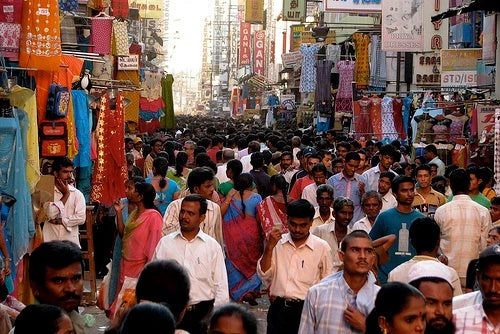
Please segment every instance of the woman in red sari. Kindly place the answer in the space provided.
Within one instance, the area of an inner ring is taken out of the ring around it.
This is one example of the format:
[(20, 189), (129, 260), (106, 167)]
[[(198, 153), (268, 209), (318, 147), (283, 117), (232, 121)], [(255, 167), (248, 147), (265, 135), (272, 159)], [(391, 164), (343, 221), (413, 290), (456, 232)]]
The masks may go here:
[[(152, 185), (144, 182), (135, 183), (135, 191), (130, 196), (130, 201), (136, 203), (137, 207), (130, 215), (125, 225), (123, 224), (121, 211), (123, 208), (118, 200), (114, 206), (117, 213), (117, 222), (118, 232), (122, 239), (123, 243), (119, 282), (117, 292), (121, 290), (125, 277), (138, 278), (144, 266), (151, 261), (156, 247), (162, 236), (162, 216), (156, 208), (154, 202), (156, 195), (156, 191)], [(116, 298), (112, 308), (113, 311), (116, 307)]]
[(288, 233), (287, 217), (286, 208), (287, 202), (288, 184), (285, 178), (282, 174), (276, 174), (271, 177), (270, 182), (271, 195), (267, 197), (257, 205), (257, 220), (260, 224), (267, 240), (269, 234), (274, 226), (281, 223), (281, 228), (282, 234)]

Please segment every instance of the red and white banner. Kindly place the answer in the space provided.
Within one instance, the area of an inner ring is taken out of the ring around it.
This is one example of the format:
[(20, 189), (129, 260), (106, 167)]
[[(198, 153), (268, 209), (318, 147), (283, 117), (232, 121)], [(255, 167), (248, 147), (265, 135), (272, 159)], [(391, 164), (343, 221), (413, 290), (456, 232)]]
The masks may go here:
[(254, 73), (259, 75), (264, 76), (264, 68), (265, 70), (264, 63), (264, 58), (265, 36), (265, 30), (259, 30), (254, 32), (254, 42), (255, 40), (254, 49)]
[(251, 35), (251, 23), (241, 22), (240, 25), (240, 43), (239, 64), (242, 65), (250, 65), (251, 51), (250, 45)]

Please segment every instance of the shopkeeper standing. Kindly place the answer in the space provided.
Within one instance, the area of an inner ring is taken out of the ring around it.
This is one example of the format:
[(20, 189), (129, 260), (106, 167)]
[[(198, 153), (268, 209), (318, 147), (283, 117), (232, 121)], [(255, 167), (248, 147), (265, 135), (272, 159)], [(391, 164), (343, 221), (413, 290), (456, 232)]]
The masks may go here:
[(85, 223), (86, 215), (86, 205), (84, 196), (80, 191), (70, 184), (74, 167), (73, 161), (66, 157), (55, 160), (52, 166), (52, 171), (55, 178), (54, 202), (47, 202), (44, 207), (47, 218), (43, 227), (43, 233), (44, 241), (61, 240), (68, 240), (73, 242), (80, 246), (79, 237), (79, 230), (78, 226)]

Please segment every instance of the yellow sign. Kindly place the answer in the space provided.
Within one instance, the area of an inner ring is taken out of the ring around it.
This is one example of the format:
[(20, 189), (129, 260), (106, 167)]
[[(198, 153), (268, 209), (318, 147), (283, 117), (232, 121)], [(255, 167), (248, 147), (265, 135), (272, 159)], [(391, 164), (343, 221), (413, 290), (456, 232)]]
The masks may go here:
[(264, 21), (264, 0), (246, 0), (245, 11), (245, 22), (256, 23), (263, 23)]
[(294, 51), (299, 50), (300, 45), (301, 41), (301, 33), (305, 30), (305, 26), (303, 25), (291, 25), (290, 28), (291, 32), (290, 37), (290, 51)]
[(441, 71), (477, 71), (477, 61), (482, 58), (482, 48), (476, 48), (474, 49), (451, 49), (441, 50)]
[[(315, 43), (316, 43), (316, 38), (312, 36), (313, 32), (311, 31), (304, 31), (302, 32), (301, 33), (301, 44), (310, 43), (308, 44)], [(336, 38), (335, 31), (330, 29), (324, 42), (326, 44), (336, 43)]]
[(139, 9), (139, 13), (141, 18), (163, 18), (163, 0), (133, 0), (129, 4), (129, 8), (135, 8)]

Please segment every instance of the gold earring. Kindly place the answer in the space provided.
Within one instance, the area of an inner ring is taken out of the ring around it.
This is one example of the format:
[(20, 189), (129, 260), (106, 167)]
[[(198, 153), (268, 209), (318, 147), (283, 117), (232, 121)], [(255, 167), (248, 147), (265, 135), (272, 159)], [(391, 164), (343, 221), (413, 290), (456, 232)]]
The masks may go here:
[(387, 329), (385, 328), (380, 328), (383, 334), (387, 334)]

